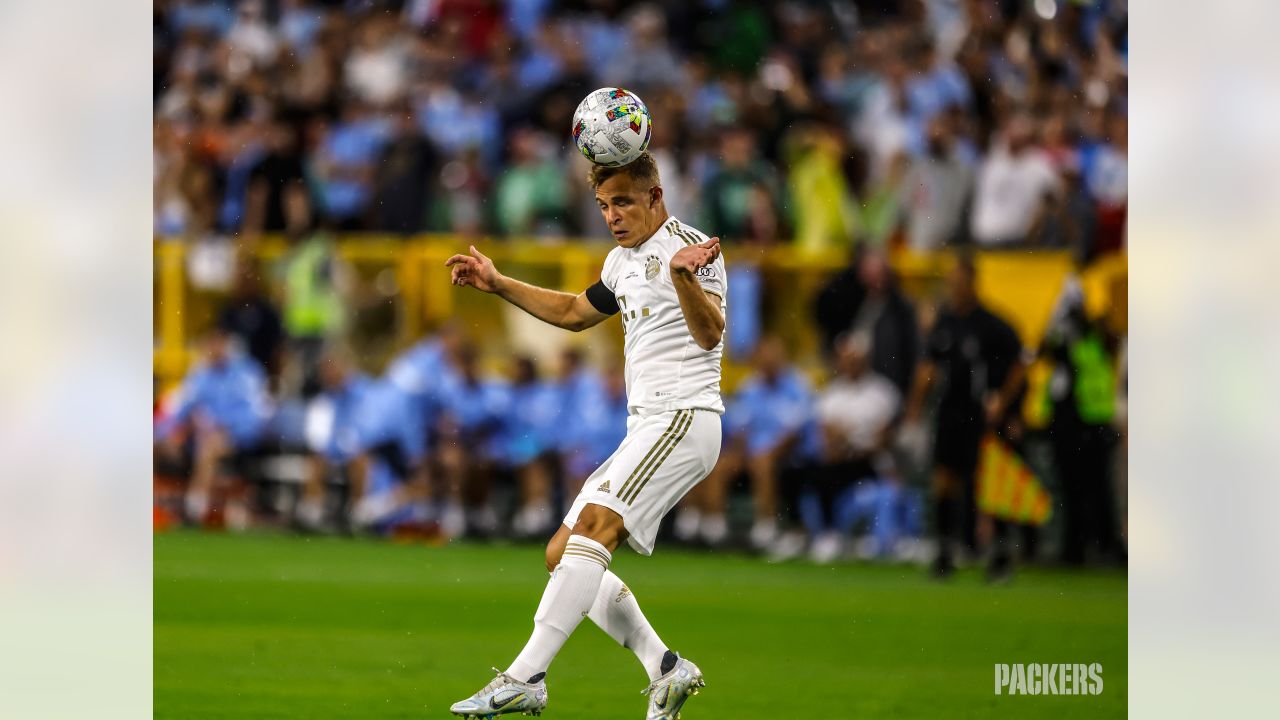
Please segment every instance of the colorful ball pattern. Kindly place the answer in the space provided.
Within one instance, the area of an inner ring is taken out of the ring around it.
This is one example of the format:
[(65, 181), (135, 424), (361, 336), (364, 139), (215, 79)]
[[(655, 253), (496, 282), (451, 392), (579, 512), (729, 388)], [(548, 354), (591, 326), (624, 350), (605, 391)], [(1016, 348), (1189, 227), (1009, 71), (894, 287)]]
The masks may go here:
[(651, 135), (651, 117), (643, 101), (636, 95), (622, 88), (607, 88), (590, 92), (578, 105), (573, 118), (572, 137), (580, 152), (593, 163), (611, 167), (624, 165), (635, 160), (647, 149)]

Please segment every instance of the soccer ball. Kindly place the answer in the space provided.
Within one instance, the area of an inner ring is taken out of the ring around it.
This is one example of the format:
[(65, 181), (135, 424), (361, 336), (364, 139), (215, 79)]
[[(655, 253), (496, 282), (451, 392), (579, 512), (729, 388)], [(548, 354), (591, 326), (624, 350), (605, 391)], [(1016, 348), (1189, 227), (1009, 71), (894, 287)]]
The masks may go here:
[(590, 92), (578, 105), (573, 118), (572, 135), (575, 145), (588, 160), (599, 165), (614, 167), (624, 165), (635, 160), (647, 149), (651, 134), (651, 119), (648, 109), (638, 96), (624, 89), (607, 87)]

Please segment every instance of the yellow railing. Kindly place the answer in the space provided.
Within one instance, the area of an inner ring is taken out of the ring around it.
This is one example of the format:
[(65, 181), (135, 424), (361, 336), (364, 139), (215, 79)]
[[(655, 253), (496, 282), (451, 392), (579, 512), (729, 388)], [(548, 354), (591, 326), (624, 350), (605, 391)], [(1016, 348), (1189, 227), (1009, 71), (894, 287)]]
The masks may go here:
[[(450, 255), (465, 251), (469, 241), (452, 236), (428, 235), (408, 239), (380, 236), (345, 237), (338, 242), (339, 254), (352, 265), (393, 270), (396, 281), (395, 300), (398, 308), (392, 348), (404, 347), (445, 320), (465, 311), (485, 328), (502, 327), (503, 318), (495, 303), (460, 308), (460, 298), (471, 298), (450, 285), (444, 263)], [(799, 357), (816, 349), (816, 337), (809, 311), (813, 296), (831, 274), (847, 265), (847, 256), (840, 252), (801, 255), (783, 246), (758, 252), (730, 247), (725, 251), (728, 263), (756, 263), (764, 271), (770, 307), (765, 308), (766, 327), (785, 336)], [(989, 253), (978, 255), (979, 291), (987, 302), (1009, 319), (1029, 346), (1038, 342), (1064, 277), (1071, 271), (1070, 258), (1063, 252)], [(156, 342), (153, 372), (165, 384), (179, 379), (190, 362), (194, 338), (212, 323), (217, 293), (198, 293), (190, 287), (187, 271), (187, 246), (182, 242), (160, 240), (155, 245), (156, 275)], [(611, 244), (591, 242), (481, 239), (472, 241), (500, 266), (520, 277), (522, 273), (539, 283), (577, 293), (594, 282)], [(918, 299), (930, 298), (953, 260), (948, 253), (918, 254), (895, 253), (892, 262), (909, 294)], [(1097, 314), (1118, 306), (1122, 312), (1127, 259), (1120, 255), (1095, 264), (1083, 277), (1091, 312)], [(281, 259), (287, 249), (281, 238), (266, 238), (248, 250), (265, 264)]]

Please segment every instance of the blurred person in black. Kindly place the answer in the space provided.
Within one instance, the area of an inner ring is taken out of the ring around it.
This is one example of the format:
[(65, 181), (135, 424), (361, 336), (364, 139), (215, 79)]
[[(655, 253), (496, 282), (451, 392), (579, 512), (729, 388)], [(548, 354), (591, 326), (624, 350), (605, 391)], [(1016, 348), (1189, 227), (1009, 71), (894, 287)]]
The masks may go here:
[[(917, 371), (905, 417), (906, 424), (919, 428), (926, 398), (936, 382), (941, 384), (932, 465), (931, 492), (934, 503), (934, 519), (939, 548), (932, 570), (937, 577), (947, 577), (954, 568), (952, 543), (956, 538), (956, 521), (960, 520), (960, 536), (968, 547), (976, 550), (976, 508), (975, 485), (981, 439), (989, 428), (1001, 422), (1014, 404), (1027, 370), (1023, 347), (1013, 327), (981, 304), (976, 291), (976, 269), (972, 256), (960, 256), (947, 278), (946, 301), (925, 341), (925, 352)], [(1006, 575), (1010, 566), (1006, 522), (994, 521), (996, 537), (988, 573), (994, 578)]]
[(836, 274), (818, 294), (814, 307), (815, 319), (822, 331), (829, 357), (835, 357), (837, 339), (846, 334), (856, 334), (869, 337), (871, 342), (871, 369), (892, 381), (905, 398), (910, 389), (919, 353), (919, 333), (914, 307), (901, 291), (883, 253), (877, 250), (859, 249), (849, 267)]
[(258, 361), (269, 376), (274, 378), (279, 372), (281, 361), (280, 353), (283, 347), (284, 331), (279, 311), (264, 289), (259, 266), (251, 256), (241, 255), (237, 260), (236, 272), (231, 296), (219, 312), (218, 327), (238, 338), (246, 349), (249, 356)]
[(422, 134), (409, 107), (400, 107), (395, 114), (395, 129), (383, 153), (375, 174), (374, 209), (375, 229), (407, 235), (424, 231), (434, 181), (439, 175), (440, 162), (437, 152)]
[(1119, 561), (1123, 556), (1118, 539), (1111, 468), (1118, 437), (1115, 429), (1118, 339), (1098, 321), (1088, 317), (1078, 280), (1069, 278), (1040, 351), (1054, 366), (1047, 390), (1052, 417), (1049, 433), (1052, 439), (1061, 492), (1059, 508), (1063, 511), (1063, 543), (1060, 561), (1069, 565), (1080, 565), (1088, 560)]
[(246, 206), (242, 232), (248, 239), (254, 239), (263, 232), (276, 233), (285, 231), (287, 223), (284, 194), (292, 188), (302, 188), (305, 184), (302, 152), (298, 128), (284, 121), (276, 120), (267, 131), (267, 154), (252, 170), (246, 197)]

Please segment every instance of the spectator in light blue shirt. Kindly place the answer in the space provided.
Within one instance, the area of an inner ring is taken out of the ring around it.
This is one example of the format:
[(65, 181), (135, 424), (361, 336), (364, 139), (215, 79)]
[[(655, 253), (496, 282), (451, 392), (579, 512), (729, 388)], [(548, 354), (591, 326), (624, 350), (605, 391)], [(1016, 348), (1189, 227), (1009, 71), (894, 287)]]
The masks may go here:
[(600, 379), (592, 376), (593, 382), (583, 385), (567, 404), (562, 425), (568, 430), (562, 449), (564, 460), (564, 497), (566, 505), (576, 497), (586, 479), (620, 446), (627, 433), (628, 412), (624, 370), (621, 364), (613, 363)]
[(481, 377), (476, 349), (464, 343), (457, 351), (457, 371), (443, 389), (439, 433), (439, 460), (445, 485), (446, 499), (440, 520), (442, 532), (456, 537), (469, 529), (481, 535), (489, 535), (497, 530), (497, 517), (489, 503), (489, 493), (493, 472), (502, 458), (507, 418), (511, 405), (511, 389), (508, 383)]
[(155, 428), (155, 438), (161, 458), (180, 459), (191, 453), (193, 466), (189, 488), (185, 500), (185, 509), (189, 522), (201, 522), (209, 509), (210, 498), (224, 463), (237, 453), (252, 449), (259, 443), (271, 409), (262, 366), (241, 351), (231, 335), (222, 329), (215, 329), (205, 342), (205, 360), (192, 369), (172, 399), (171, 409), (162, 415)]
[(439, 427), (444, 409), (444, 394), (451, 383), (456, 382), (457, 376), (453, 358), (464, 337), (455, 325), (446, 325), (435, 335), (422, 340), (392, 360), (386, 371), (386, 379), (407, 396), (417, 417), (417, 422), (423, 433), (423, 441), (428, 451), (437, 444), (439, 437)]
[(561, 417), (562, 395), (560, 386), (539, 379), (536, 363), (528, 356), (518, 356), (513, 359), (512, 383), (510, 387), (510, 405), (503, 426), (498, 460), (507, 469), (514, 473), (520, 490), (520, 505), (511, 525), (516, 536), (541, 537), (550, 532), (554, 520), (552, 508), (552, 483), (553, 457), (559, 429), (563, 424)]
[(599, 372), (585, 364), (581, 350), (570, 347), (562, 351), (559, 361), (557, 388), (561, 405), (559, 418), (554, 429), (555, 451), (567, 460), (569, 454), (582, 443), (584, 435), (582, 425), (576, 421), (585, 404), (593, 404), (604, 388), (604, 380)]
[[(712, 545), (724, 542), (729, 534), (724, 514), (729, 483), (744, 471), (750, 479), (755, 518), (749, 537), (753, 549), (765, 549), (778, 536), (778, 480), (781, 470), (788, 465), (800, 462), (815, 451), (812, 412), (813, 394), (808, 380), (789, 363), (784, 345), (779, 338), (770, 335), (759, 344), (753, 360), (755, 372), (743, 382), (731, 398), (724, 422), (727, 442), (715, 469), (703, 483), (700, 500), (698, 530), (702, 540)], [(687, 513), (685, 518), (677, 520), (678, 529), (687, 539), (695, 522)]]
[(344, 109), (341, 121), (325, 129), (312, 169), (318, 182), (325, 217), (341, 228), (358, 228), (373, 191), (374, 166), (391, 133), (392, 125), (388, 118), (369, 115), (359, 103), (352, 101)]
[(342, 473), (348, 489), (345, 519), (355, 528), (371, 527), (385, 521), (409, 503), (417, 486), (424, 453), (423, 434), (409, 397), (390, 382), (368, 377), (357, 370), (350, 349), (336, 344), (326, 348), (321, 360), (320, 373), (323, 390), (307, 411), (306, 436), (311, 455), (311, 470), (298, 511), (298, 520), (307, 527), (318, 528), (324, 524), (326, 485), (333, 472)]

